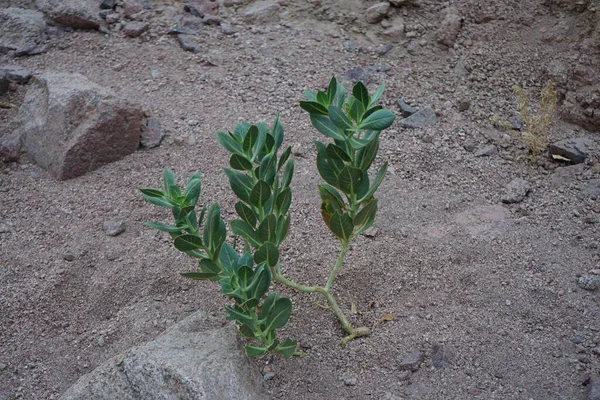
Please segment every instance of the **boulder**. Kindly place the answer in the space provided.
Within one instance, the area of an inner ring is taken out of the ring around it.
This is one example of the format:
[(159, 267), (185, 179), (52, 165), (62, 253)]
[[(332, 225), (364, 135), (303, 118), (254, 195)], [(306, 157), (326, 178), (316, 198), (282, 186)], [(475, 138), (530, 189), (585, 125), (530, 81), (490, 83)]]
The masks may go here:
[(13, 82), (20, 84), (27, 84), (32, 75), (31, 71), (18, 66), (8, 65), (5, 66), (0, 66), (0, 75), (4, 73), (8, 81)]
[(99, 1), (89, 0), (64, 0), (60, 1), (50, 0), (36, 0), (36, 7), (45, 14), (53, 21), (58, 24), (76, 29), (98, 29), (102, 22), (98, 12), (99, 8)]
[(107, 89), (92, 82), (82, 75), (62, 72), (48, 72), (33, 80), (17, 116), (18, 123), (25, 148), (33, 157), (37, 164), (47, 169), (57, 179), (62, 180), (76, 177), (98, 168), (103, 165), (120, 159), (136, 150), (139, 145), (144, 115), (141, 109), (118, 98)]
[(0, 9), (0, 54), (8, 52), (10, 50), (24, 51), (37, 46), (46, 27), (43, 14), (37, 11), (33, 10), (9, 7), (4, 9)]
[(583, 163), (588, 156), (597, 152), (598, 147), (594, 141), (586, 138), (569, 138), (550, 144), (548, 148), (550, 155), (560, 160), (569, 161), (573, 164)]
[(264, 380), (254, 364), (244, 355), (233, 325), (228, 325), (215, 329), (207, 329), (207, 315), (202, 312), (197, 312), (168, 330), (161, 336), (155, 340), (119, 355), (83, 377), (62, 395), (61, 400), (84, 400), (143, 399), (147, 400), (184, 399), (212, 399), (216, 400), (237, 399), (251, 400), (268, 398), (263, 386)]
[(278, 15), (281, 11), (281, 6), (277, 1), (267, 0), (253, 2), (249, 5), (244, 14), (244, 20), (248, 23), (266, 23), (273, 22), (278, 20)]
[(461, 29), (462, 22), (462, 18), (455, 7), (448, 7), (441, 12), (444, 16), (442, 21), (436, 32), (436, 38), (439, 43), (447, 46), (452, 47)]

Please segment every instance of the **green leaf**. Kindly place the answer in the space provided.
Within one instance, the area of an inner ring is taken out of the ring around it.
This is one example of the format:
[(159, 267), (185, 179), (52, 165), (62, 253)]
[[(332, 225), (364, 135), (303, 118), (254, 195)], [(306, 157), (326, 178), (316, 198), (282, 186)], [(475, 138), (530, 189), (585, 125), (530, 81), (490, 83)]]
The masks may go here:
[(328, 106), (330, 120), (339, 128), (343, 130), (349, 130), (353, 128), (352, 122), (340, 108), (334, 105)]
[(161, 198), (165, 197), (165, 193), (161, 192), (163, 191), (152, 189), (139, 189), (140, 191), (144, 196), (145, 197), (152, 197)]
[(235, 204), (235, 209), (239, 217), (246, 222), (252, 227), (254, 228), (256, 225), (257, 221), (257, 217), (253, 210), (240, 201)]
[(210, 208), (208, 212), (207, 219), (204, 225), (203, 239), (207, 252), (213, 256), (213, 260), (219, 257), (220, 249), (226, 238), (226, 227), (220, 215), (220, 210), (219, 205), (215, 203)]
[(336, 140), (345, 140), (339, 128), (333, 123), (329, 117), (322, 115), (311, 114), (310, 119), (312, 124), (319, 132), (328, 137), (332, 138)]
[(283, 126), (280, 121), (279, 117), (278, 113), (271, 129), (271, 136), (273, 137), (274, 141), (275, 148), (279, 149), (283, 141), (284, 135), (284, 130)]
[[(149, 196), (145, 194), (143, 194), (144, 199), (150, 203), (161, 207), (166, 207), (170, 208), (176, 206), (176, 204), (170, 200), (166, 198), (151, 196)], [(141, 190), (145, 190), (147, 189), (143, 189)]]
[(200, 261), (199, 265), (201, 270), (206, 273), (210, 273), (215, 275), (219, 275), (223, 272), (219, 265), (208, 259), (204, 259)]
[(335, 211), (330, 219), (330, 223), (329, 227), (333, 234), (339, 239), (343, 241), (347, 241), (351, 238), (354, 227), (351, 217), (346, 213), (340, 213)]
[(242, 122), (238, 122), (235, 126), (233, 135), (240, 144), (240, 145), (243, 144), (244, 139), (251, 126), (252, 125), (248, 123), (243, 121)]
[(277, 264), (279, 256), (279, 251), (276, 245), (270, 242), (265, 242), (254, 254), (254, 260), (257, 264), (265, 262), (271, 267), (273, 267)]
[(312, 102), (316, 102), (317, 100), (316, 95), (316, 91), (306, 90), (305, 89), (304, 94), (308, 101)]
[(275, 242), (276, 238), (277, 218), (274, 214), (268, 214), (265, 218), (260, 224), (257, 230), (257, 233), (262, 242), (269, 242), (267, 241)]
[(320, 115), (327, 116), (328, 114), (327, 108), (323, 105), (318, 102), (314, 101), (300, 101), (300, 105), (302, 109), (303, 109), (311, 114), (311, 116), (316, 115)]
[(278, 219), (277, 224), (277, 235), (276, 233), (278, 243), (282, 243), (285, 239), (288, 233), (289, 228), (290, 224), (290, 216), (284, 217), (283, 216)]
[(351, 195), (358, 193), (359, 188), (363, 181), (363, 172), (361, 169), (357, 168), (347, 165), (340, 172), (338, 178), (337, 186), (340, 190), (346, 194)]
[(259, 300), (266, 294), (269, 289), (271, 282), (272, 276), (270, 268), (266, 267), (265, 264), (261, 264), (256, 269), (252, 280), (248, 288), (248, 293), (247, 291), (248, 298)]
[(287, 338), (284, 342), (279, 344), (276, 349), (277, 352), (281, 353), (284, 357), (286, 359), (290, 359), (288, 358), (292, 357), (296, 350), (297, 345), (296, 341), (289, 338)]
[(271, 195), (271, 189), (269, 185), (263, 180), (259, 180), (254, 186), (251, 191), (249, 197), (249, 203), (259, 209), (263, 208), (269, 199)]
[(252, 178), (244, 174), (237, 171), (230, 170), (225, 168), (224, 171), (227, 176), (228, 176), (231, 188), (238, 198), (244, 202), (249, 203), (249, 196), (252, 189), (254, 185)]
[(371, 95), (369, 106), (366, 108), (372, 107), (381, 97), (385, 89), (385, 83), (382, 83), (376, 90), (372, 97)]
[(359, 139), (353, 136), (349, 136), (349, 142), (351, 146), (354, 150), (358, 150), (366, 146), (370, 143), (370, 140), (366, 139)]
[(334, 210), (338, 211), (343, 212), (342, 210), (345, 208), (345, 204), (341, 196), (337, 190), (331, 186), (322, 184), (318, 186), (320, 197), (322, 201), (332, 205)]
[(223, 269), (227, 274), (227, 275), (232, 276), (235, 272), (239, 265), (239, 256), (235, 250), (228, 243), (224, 243), (220, 250), (219, 261)]
[(291, 146), (288, 146), (283, 152), (279, 160), (277, 167), (277, 172), (279, 172), (290, 156), (291, 154)]
[(254, 346), (246, 343), (245, 347), (245, 351), (247, 356), (251, 358), (256, 357), (265, 353), (268, 351), (268, 348), (264, 346)]
[(346, 91), (343, 85), (339, 84), (337, 84), (337, 88), (335, 96), (335, 100), (334, 103), (337, 107), (342, 108), (344, 104), (346, 96)]
[(361, 231), (368, 229), (368, 227), (363, 229), (364, 225), (370, 221), (371, 225), (373, 222), (378, 208), (377, 203), (377, 199), (373, 199), (366, 204), (358, 213), (354, 219), (354, 226), (361, 227)]
[(198, 280), (210, 280), (216, 277), (218, 277), (218, 274), (211, 273), (197, 272), (182, 272), (184, 273), (180, 273), (181, 276), (189, 279)]
[(281, 188), (284, 189), (290, 186), (294, 171), (294, 160), (290, 159), (285, 168), (284, 171), (281, 182)]
[(240, 333), (244, 336), (251, 339), (255, 339), (255, 333), (246, 325), (239, 325), (238, 328)]
[(273, 153), (269, 153), (263, 158), (259, 167), (258, 178), (266, 182), (270, 185), (273, 181), (274, 177), (276, 173), (276, 155)]
[(317, 158), (316, 162), (319, 173), (324, 180), (331, 185), (337, 185), (338, 176), (339, 172), (343, 166), (343, 162), (336, 160), (332, 160), (328, 158), (326, 152), (326, 148), (324, 144), (317, 141), (314, 141), (315, 145), (317, 149)]
[(328, 102), (328, 96), (325, 92), (319, 91), (317, 93), (317, 102), (322, 105), (326, 107), (329, 103)]
[(389, 127), (393, 123), (396, 116), (390, 111), (385, 109), (380, 110), (376, 111), (363, 120), (359, 125), (360, 129), (367, 130), (376, 130), (380, 131), (385, 129)]
[(258, 131), (259, 133), (256, 142), (253, 147), (252, 151), (253, 157), (253, 161), (261, 157), (264, 150), (266, 139), (268, 135), (268, 130), (264, 122), (260, 122), (258, 126)]
[(259, 132), (257, 126), (253, 125), (248, 129), (243, 142), (243, 150), (245, 154), (249, 156), (251, 155), (251, 151), (255, 144), (258, 138)]
[(331, 158), (336, 160), (340, 160), (348, 162), (352, 160), (351, 159), (344, 149), (332, 143), (331, 143), (327, 145), (326, 150), (326, 154)]
[(265, 327), (264, 331), (268, 332), (273, 331), (285, 325), (289, 319), (291, 315), (292, 304), (290, 299), (286, 298), (280, 298), (275, 301), (266, 319), (265, 323)]
[(189, 181), (187, 185), (183, 195), (186, 199), (186, 203), (191, 206), (195, 206), (197, 202), (201, 192), (201, 183), (200, 179), (194, 179)]
[(334, 103), (337, 89), (337, 82), (335, 76), (333, 76), (329, 83), (327, 91), (328, 100), (327, 103), (329, 105)]
[(258, 319), (261, 320), (265, 320), (271, 311), (275, 303), (280, 297), (277, 293), (271, 293), (265, 300), (262, 305), (261, 311), (258, 315)]
[(250, 267), (243, 265), (237, 270), (238, 282), (240, 288), (244, 291), (246, 291), (253, 277), (254, 273), (254, 271)]
[(278, 215), (283, 215), (287, 213), (291, 204), (292, 198), (292, 193), (289, 187), (286, 187), (277, 197), (275, 203), (275, 209)]
[(384, 179), (388, 164), (386, 161), (379, 169), (374, 181), (373, 182), (366, 194), (361, 197), (357, 202), (361, 203), (365, 201), (372, 197), (383, 180)]
[(240, 220), (234, 220), (229, 223), (234, 234), (238, 235), (248, 240), (253, 247), (258, 248), (263, 242), (258, 235), (252, 226), (249, 225), (246, 221)]
[(163, 186), (166, 192), (173, 196), (172, 187), (175, 186), (174, 181), (175, 180), (173, 171), (167, 168), (166, 168), (164, 172), (163, 181)]
[(236, 153), (231, 155), (230, 160), (229, 162), (231, 167), (235, 170), (241, 170), (245, 171), (252, 170), (253, 166), (252, 163), (244, 156)]
[(179, 233), (183, 230), (182, 229), (181, 227), (171, 226), (159, 223), (153, 222), (145, 222), (144, 225), (145, 225), (153, 229), (154, 229), (165, 232), (175, 233)]
[(348, 111), (350, 118), (356, 122), (359, 123), (361, 120), (365, 111), (365, 108), (361, 101), (353, 97), (350, 97), (350, 107)]
[(363, 121), (365, 119), (376, 111), (383, 109), (383, 107), (379, 105), (378, 105), (368, 109), (363, 115), (362, 117)]
[(254, 320), (251, 316), (247, 315), (242, 311), (233, 307), (227, 306), (225, 308), (229, 315), (226, 319), (229, 320), (234, 320), (242, 324), (246, 325), (253, 330), (254, 326)]
[(203, 248), (203, 241), (199, 236), (187, 234), (178, 236), (174, 239), (173, 244), (176, 249), (180, 251), (184, 252), (201, 248)]
[(369, 169), (372, 163), (375, 159), (379, 148), (379, 139), (378, 135), (372, 139), (366, 146), (359, 150), (357, 156), (358, 166), (361, 170), (366, 171)]
[(216, 132), (217, 140), (221, 145), (224, 148), (231, 153), (237, 153), (241, 154), (243, 151), (241, 145), (229, 134), (222, 132)]
[(369, 96), (367, 88), (365, 87), (363, 83), (359, 81), (354, 85), (353, 90), (353, 95), (357, 100), (361, 102), (361, 103), (365, 109), (368, 107), (369, 103)]

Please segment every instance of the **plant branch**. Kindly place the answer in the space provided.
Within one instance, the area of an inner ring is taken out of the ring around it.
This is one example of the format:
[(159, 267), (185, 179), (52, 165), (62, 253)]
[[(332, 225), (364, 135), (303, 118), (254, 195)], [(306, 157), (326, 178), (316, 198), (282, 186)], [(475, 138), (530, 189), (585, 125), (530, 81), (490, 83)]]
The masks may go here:
[(330, 274), (324, 289), (328, 291), (331, 287), (339, 271), (343, 265), (344, 259), (349, 247), (349, 241), (341, 241), (341, 247), (340, 252), (336, 261), (336, 263)]

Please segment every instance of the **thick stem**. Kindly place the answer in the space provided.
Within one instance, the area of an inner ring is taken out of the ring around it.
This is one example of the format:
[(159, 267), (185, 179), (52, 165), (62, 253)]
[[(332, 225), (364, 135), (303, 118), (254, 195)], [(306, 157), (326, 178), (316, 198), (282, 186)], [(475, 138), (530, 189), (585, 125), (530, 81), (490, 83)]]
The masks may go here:
[(349, 247), (349, 241), (341, 241), (341, 249), (339, 254), (336, 263), (329, 276), (327, 282), (325, 286), (325, 290), (329, 291), (332, 285), (343, 264), (344, 259)]

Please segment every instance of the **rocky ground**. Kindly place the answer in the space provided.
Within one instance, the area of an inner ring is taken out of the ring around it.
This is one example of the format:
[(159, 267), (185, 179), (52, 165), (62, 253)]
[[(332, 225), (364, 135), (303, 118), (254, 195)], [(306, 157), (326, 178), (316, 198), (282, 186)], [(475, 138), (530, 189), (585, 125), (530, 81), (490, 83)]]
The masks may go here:
[[(318, 297), (277, 288), (294, 301), (294, 314), (284, 333), (296, 338), (307, 356), (290, 360), (268, 356), (256, 360), (273, 399), (600, 399), (600, 292), (600, 167), (599, 22), (600, 4), (596, 1), (398, 1), (381, 4), (358, 0), (215, 2), (192, 8), (178, 2), (147, 0), (103, 12), (94, 29), (72, 29), (48, 21), (36, 37), (14, 47), (0, 45), (0, 66), (17, 65), (38, 76), (49, 71), (76, 72), (141, 107), (148, 116), (159, 120), (166, 135), (160, 146), (136, 152), (77, 178), (59, 182), (25, 153), (1, 166), (0, 186), (0, 399), (55, 399), (80, 377), (118, 353), (149, 340), (199, 308), (224, 319), (225, 313), (217, 285), (184, 280), (177, 273), (193, 268), (193, 262), (173, 249), (167, 237), (141, 225), (145, 220), (168, 221), (169, 214), (144, 202), (137, 188), (158, 186), (163, 169), (169, 166), (181, 181), (198, 169), (203, 176), (203, 203), (220, 202), (225, 219), (232, 217), (234, 200), (221, 169), (228, 157), (215, 141), (215, 131), (232, 129), (237, 121), (271, 120), (279, 112), (296, 161), (291, 232), (283, 248), (286, 274), (300, 282), (322, 283), (336, 257), (336, 243), (321, 222), (312, 140), (319, 137), (298, 105), (306, 89), (325, 88), (332, 74), (345, 81), (363, 80), (371, 90), (385, 81), (384, 105), (400, 115), (399, 98), (419, 109), (433, 109), (437, 122), (414, 130), (398, 121), (383, 134), (377, 164), (388, 161), (391, 167), (379, 193), (380, 211), (373, 231), (355, 242), (334, 288), (342, 306), (356, 324), (373, 326), (372, 335), (339, 347), (342, 332), (334, 316), (314, 304)], [(548, 129), (551, 143), (571, 137), (589, 143), (584, 162), (572, 165), (543, 154), (532, 163), (524, 146), (497, 121), (507, 120), (519, 128), (513, 85), (523, 86), (535, 108), (548, 78), (557, 84), (560, 105)], [(1, 136), (9, 137), (28, 86), (12, 81), (0, 100), (13, 108), (0, 108)], [(44, 1), (0, 1), (0, 5), (43, 9), (46, 19), (59, 15)], [(123, 233), (107, 232), (111, 224), (125, 227)]]

